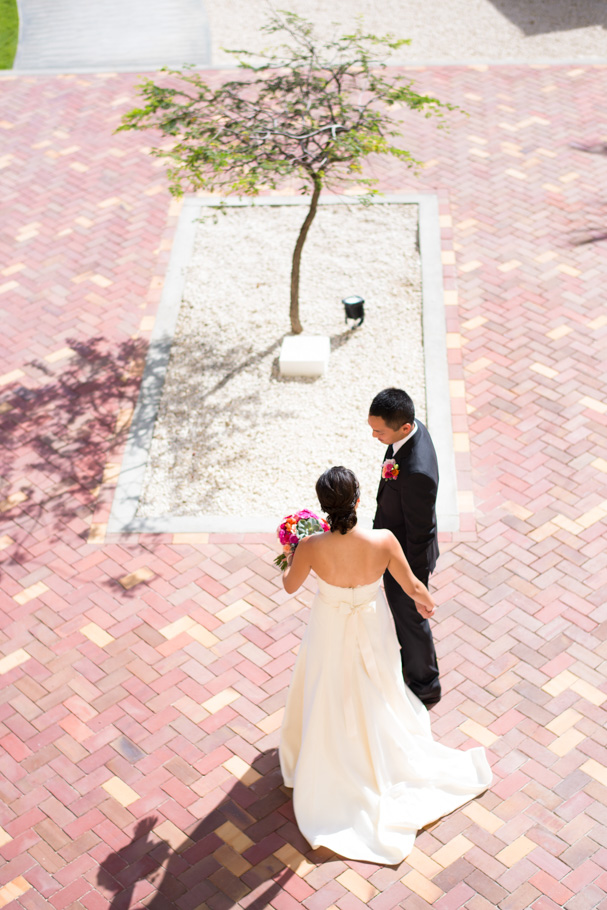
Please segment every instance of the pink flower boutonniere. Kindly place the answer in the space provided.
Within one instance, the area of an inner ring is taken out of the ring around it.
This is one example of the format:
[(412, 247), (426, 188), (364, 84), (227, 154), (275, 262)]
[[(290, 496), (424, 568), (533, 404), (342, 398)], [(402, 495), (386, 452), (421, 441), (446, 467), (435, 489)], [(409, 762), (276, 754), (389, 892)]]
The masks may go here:
[(382, 478), (385, 480), (394, 480), (398, 478), (399, 472), (399, 467), (396, 463), (395, 459), (388, 459), (383, 462), (382, 469)]

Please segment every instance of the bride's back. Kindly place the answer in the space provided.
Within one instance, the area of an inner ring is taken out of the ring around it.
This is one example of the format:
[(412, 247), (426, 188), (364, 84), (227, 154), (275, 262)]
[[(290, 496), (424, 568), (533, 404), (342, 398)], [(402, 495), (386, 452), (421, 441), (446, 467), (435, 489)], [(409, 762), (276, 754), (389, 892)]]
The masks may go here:
[(388, 564), (390, 557), (387, 541), (387, 532), (378, 530), (364, 530), (356, 527), (347, 533), (332, 532), (316, 535), (310, 539), (312, 544), (310, 555), (311, 568), (327, 583), (341, 587), (354, 587), (369, 584), (380, 579)]

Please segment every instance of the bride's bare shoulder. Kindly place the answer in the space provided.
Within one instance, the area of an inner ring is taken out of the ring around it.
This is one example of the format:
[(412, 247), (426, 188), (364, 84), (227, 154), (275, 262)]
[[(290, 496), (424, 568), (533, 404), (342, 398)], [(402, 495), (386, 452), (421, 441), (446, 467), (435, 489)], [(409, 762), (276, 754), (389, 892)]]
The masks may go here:
[(330, 536), (330, 532), (319, 531), (309, 535), (301, 540), (299, 544), (305, 543), (308, 548), (316, 547), (324, 541), (326, 541)]

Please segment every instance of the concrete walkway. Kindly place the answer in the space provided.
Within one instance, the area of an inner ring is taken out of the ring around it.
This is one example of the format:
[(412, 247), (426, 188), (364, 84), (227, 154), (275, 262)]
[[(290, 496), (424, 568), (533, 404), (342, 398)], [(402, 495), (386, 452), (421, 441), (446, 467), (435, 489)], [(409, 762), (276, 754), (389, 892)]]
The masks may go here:
[(14, 66), (14, 70), (56, 70), (61, 72), (133, 69), (156, 69), (163, 65), (202, 64), (210, 62), (210, 37), (203, 0), (104, 0), (52, 0), (19, 0), (20, 31), (18, 48)]

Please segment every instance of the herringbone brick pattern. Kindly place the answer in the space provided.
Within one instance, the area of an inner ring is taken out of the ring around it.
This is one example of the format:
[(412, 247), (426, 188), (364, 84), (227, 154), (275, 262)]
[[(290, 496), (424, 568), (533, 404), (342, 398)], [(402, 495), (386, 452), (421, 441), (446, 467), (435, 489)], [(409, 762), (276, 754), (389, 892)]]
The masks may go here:
[(0, 236), (0, 466), (1, 488), (0, 735), (0, 907), (111, 908), (324, 908), (524, 910), (607, 908), (605, 711), (607, 414), (605, 365), (607, 253), (603, 186), (607, 177), (605, 67), (450, 67), (411, 71), (419, 86), (461, 106), (469, 116), (452, 115), (449, 134), (420, 119), (407, 119), (406, 144), (428, 164), (418, 178), (382, 161), (369, 163), (385, 191), (437, 191), (441, 200), (451, 389), (463, 530), (443, 541), (443, 555), (433, 581), (441, 609), (435, 627), (446, 696), (433, 714), (435, 735), (450, 746), (484, 744), (490, 752), (496, 784), (480, 799), (420, 834), (413, 854), (398, 868), (375, 867), (310, 850), (294, 824), (289, 793), (282, 786), (276, 755), (282, 706), (312, 591), (285, 596), (271, 562), (275, 543), (265, 536), (106, 537), (105, 524), (179, 211), (140, 137), (111, 134), (135, 96), (132, 76), (3, 77), (0, 161), (4, 214)]

